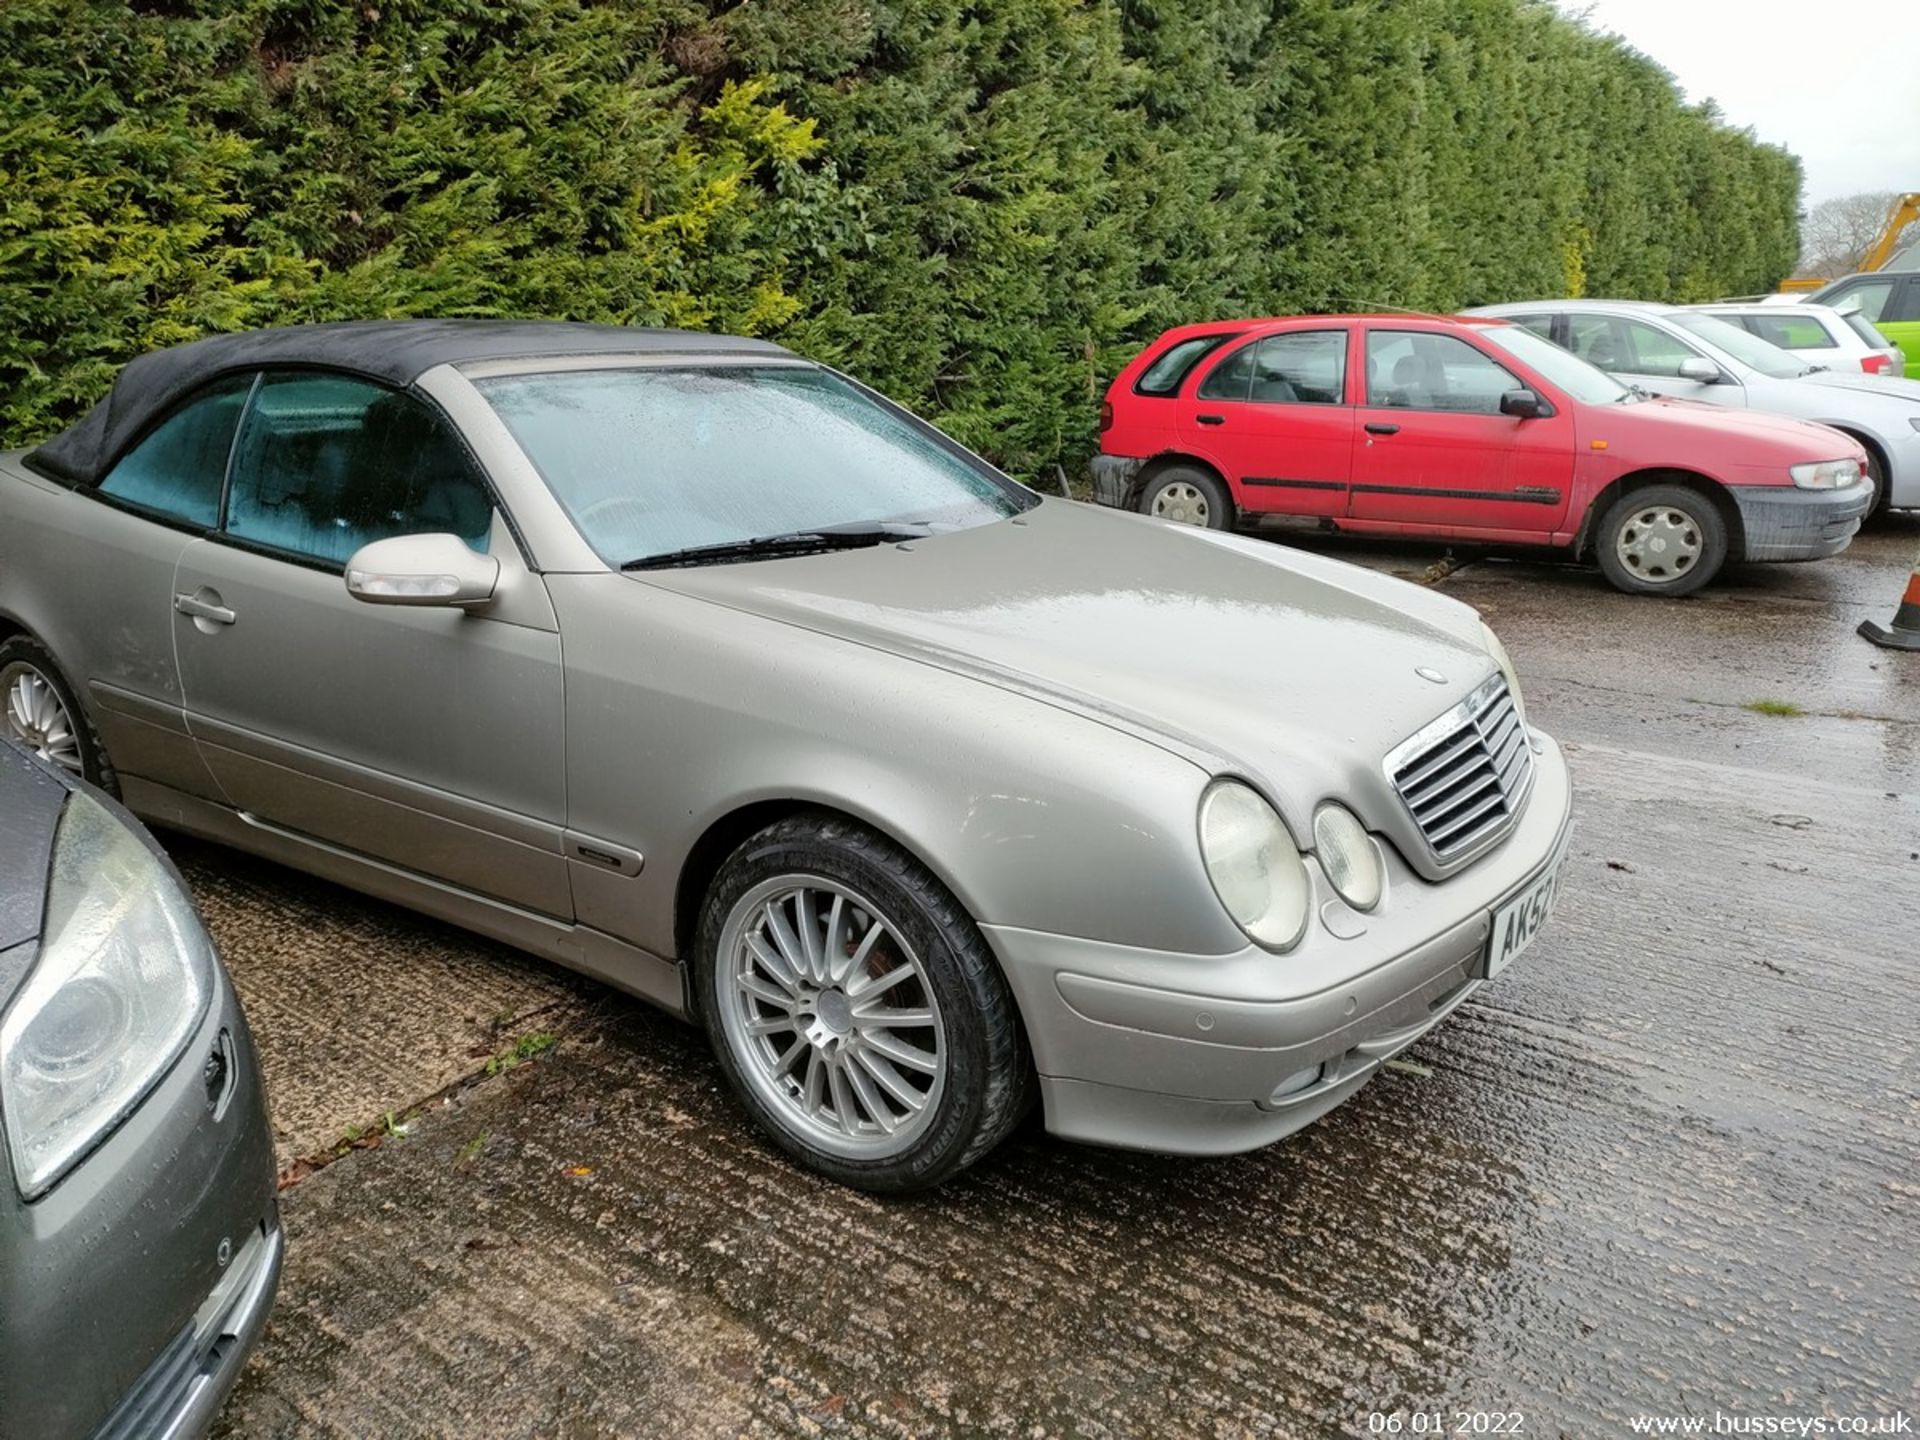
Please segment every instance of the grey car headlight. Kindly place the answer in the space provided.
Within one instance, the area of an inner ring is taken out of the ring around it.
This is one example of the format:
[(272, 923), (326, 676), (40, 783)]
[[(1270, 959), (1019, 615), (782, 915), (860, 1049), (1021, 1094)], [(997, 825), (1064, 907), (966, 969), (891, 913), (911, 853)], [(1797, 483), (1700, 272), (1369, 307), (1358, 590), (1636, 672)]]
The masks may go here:
[(1314, 820), (1315, 852), (1330, 883), (1345, 901), (1356, 910), (1369, 911), (1379, 903), (1384, 885), (1384, 870), (1379, 851), (1362, 823), (1350, 811), (1336, 803), (1330, 802), (1319, 807)]
[(1522, 726), (1526, 725), (1525, 705), (1517, 673), (1504, 646), (1492, 629), (1483, 622), (1482, 631), (1487, 650), (1504, 677), (1518, 718)]
[(1795, 487), (1812, 490), (1845, 488), (1860, 478), (1862, 472), (1859, 464), (1852, 459), (1821, 462), (1812, 462), (1791, 466), (1789, 472)]
[(0, 1102), (17, 1185), (29, 1200), (44, 1191), (125, 1117), (178, 1058), (209, 1005), (215, 968), (210, 946), (188, 900), (164, 865), (126, 825), (82, 792), (69, 796), (56, 835), (38, 960), (0, 1023)]
[(1238, 781), (1223, 779), (1209, 787), (1200, 804), (1199, 829), (1202, 856), (1211, 882), (1223, 906), (1249, 938), (1267, 949), (1286, 950), (1299, 940), (1308, 918), (1310, 891), (1304, 863), (1282, 819), (1258, 792)]

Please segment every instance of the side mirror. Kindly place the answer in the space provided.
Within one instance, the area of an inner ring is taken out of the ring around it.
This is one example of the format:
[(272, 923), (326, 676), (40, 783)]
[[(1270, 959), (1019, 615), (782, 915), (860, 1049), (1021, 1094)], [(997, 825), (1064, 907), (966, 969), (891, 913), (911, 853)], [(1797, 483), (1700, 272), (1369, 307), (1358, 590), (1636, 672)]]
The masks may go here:
[(1722, 382), (1722, 373), (1719, 366), (1712, 361), (1703, 357), (1689, 357), (1681, 361), (1678, 367), (1677, 374), (1681, 379), (1703, 384), (1716, 384)]
[(1524, 420), (1551, 417), (1556, 413), (1553, 406), (1536, 392), (1530, 389), (1521, 388), (1503, 392), (1499, 404), (1500, 413)]
[(350, 557), (345, 572), (346, 589), (354, 598), (371, 604), (454, 607), (482, 606), (493, 598), (500, 571), (498, 559), (477, 553), (455, 535), (435, 533), (393, 537), (364, 546)]

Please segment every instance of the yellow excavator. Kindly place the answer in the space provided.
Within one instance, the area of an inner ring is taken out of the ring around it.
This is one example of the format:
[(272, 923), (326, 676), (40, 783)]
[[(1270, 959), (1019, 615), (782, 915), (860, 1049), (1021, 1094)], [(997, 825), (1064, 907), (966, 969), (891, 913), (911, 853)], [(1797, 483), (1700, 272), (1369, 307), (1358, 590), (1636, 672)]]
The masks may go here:
[[(1920, 191), (1899, 196), (1889, 211), (1887, 221), (1855, 273), (1877, 272), (1893, 257), (1902, 234), (1910, 224), (1920, 220)], [(1781, 283), (1782, 293), (1799, 293), (1816, 291), (1829, 283), (1827, 278), (1801, 277), (1788, 279)]]

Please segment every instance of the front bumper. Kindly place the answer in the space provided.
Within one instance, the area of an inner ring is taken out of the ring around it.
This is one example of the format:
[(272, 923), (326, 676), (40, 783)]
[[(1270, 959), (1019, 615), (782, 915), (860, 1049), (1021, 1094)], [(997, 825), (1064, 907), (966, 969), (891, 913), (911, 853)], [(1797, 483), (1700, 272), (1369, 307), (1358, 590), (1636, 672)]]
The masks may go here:
[(1425, 882), (1390, 854), (1388, 895), (1371, 915), (1356, 916), (1314, 872), (1320, 919), (1293, 953), (1276, 956), (1254, 947), (1225, 956), (1177, 955), (1004, 927), (982, 926), (1017, 997), (1034, 1054), (1050, 1132), (1078, 1141), (1177, 1154), (1224, 1154), (1258, 1148), (1305, 1126), (1349, 1098), (1391, 1057), (1429, 1032), (1478, 988), (1494, 910), (1540, 878), (1563, 855), (1571, 817), (1571, 781), (1557, 744), (1536, 732), (1536, 782), (1521, 822), (1492, 852), (1444, 882)]
[(1815, 560), (1836, 554), (1847, 547), (1874, 502), (1873, 483), (1863, 478), (1854, 485), (1835, 490), (1803, 490), (1788, 486), (1733, 486), (1728, 489), (1740, 511), (1745, 539), (1743, 558), (1750, 562), (1782, 562)]
[(1095, 503), (1118, 508), (1127, 508), (1133, 485), (1145, 463), (1144, 459), (1103, 454), (1096, 454), (1090, 462), (1093, 484), (1093, 496)]
[[(31, 1205), (20, 1200), (0, 1165), (0, 1437), (63, 1440), (198, 1436), (208, 1427), (264, 1325), (280, 1271), (282, 1242), (275, 1201), (275, 1164), (261, 1080), (247, 1025), (225, 974), (220, 971), (207, 1018), (180, 1058), (134, 1111), (78, 1166)], [(210, 1083), (208, 1061), (216, 1052), (227, 1058), (224, 1083)]]

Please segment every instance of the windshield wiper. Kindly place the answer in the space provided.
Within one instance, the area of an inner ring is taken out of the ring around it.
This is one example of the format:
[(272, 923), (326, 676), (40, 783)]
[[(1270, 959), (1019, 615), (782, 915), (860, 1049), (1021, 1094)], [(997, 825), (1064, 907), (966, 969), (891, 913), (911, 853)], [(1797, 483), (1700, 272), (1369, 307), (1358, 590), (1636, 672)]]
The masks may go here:
[(906, 522), (866, 523), (862, 522), (682, 548), (630, 560), (619, 566), (622, 571), (684, 567), (743, 560), (856, 549), (923, 537), (927, 532), (924, 525)]

